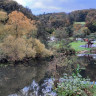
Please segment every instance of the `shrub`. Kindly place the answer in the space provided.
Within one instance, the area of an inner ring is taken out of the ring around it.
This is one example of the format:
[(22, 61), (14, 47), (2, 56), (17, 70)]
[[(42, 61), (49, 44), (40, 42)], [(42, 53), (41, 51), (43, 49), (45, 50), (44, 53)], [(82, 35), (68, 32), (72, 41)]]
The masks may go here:
[(58, 95), (59, 96), (92, 96), (90, 89), (91, 87), (90, 80), (88, 79), (82, 78), (82, 77), (79, 73), (79, 71), (80, 73), (79, 68), (76, 69), (76, 75), (75, 73), (71, 75), (73, 76), (69, 76), (66, 74), (64, 74), (64, 77), (60, 79), (58, 85), (56, 89), (55, 89)]
[(69, 76), (69, 77), (66, 75), (64, 75), (64, 78), (62, 78), (60, 83), (58, 84), (58, 88), (56, 89), (58, 96), (87, 96), (83, 94), (87, 94), (84, 92), (84, 88), (85, 89), (90, 87), (89, 80), (82, 79), (80, 76)]

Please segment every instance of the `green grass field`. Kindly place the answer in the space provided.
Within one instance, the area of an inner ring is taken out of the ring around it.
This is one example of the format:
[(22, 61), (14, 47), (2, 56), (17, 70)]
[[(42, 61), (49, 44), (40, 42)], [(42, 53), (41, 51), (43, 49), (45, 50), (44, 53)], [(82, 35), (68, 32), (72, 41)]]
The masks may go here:
[[(87, 50), (90, 51), (91, 48), (84, 48), (79, 46), (81, 45), (85, 45), (86, 43), (87, 42), (75, 41), (73, 42), (72, 42), (69, 44), (71, 48), (75, 49), (76, 52)], [(56, 44), (56, 42), (50, 42), (48, 45), (57, 49), (59, 48), (60, 44), (59, 40)]]
[(74, 22), (74, 24), (80, 24), (85, 25), (87, 23), (83, 22)]
[(86, 43), (87, 42), (76, 41), (71, 43), (70, 44), (71, 48), (75, 49), (77, 52), (85, 50), (89, 50), (88, 51), (92, 48), (84, 48), (79, 46), (81, 45), (85, 45)]

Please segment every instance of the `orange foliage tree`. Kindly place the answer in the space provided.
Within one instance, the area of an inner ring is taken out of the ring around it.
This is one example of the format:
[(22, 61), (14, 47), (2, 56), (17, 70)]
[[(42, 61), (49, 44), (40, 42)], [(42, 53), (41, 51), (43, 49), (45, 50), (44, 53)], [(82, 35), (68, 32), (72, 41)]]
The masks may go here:
[(15, 35), (17, 37), (25, 36), (26, 35), (31, 35), (29, 34), (33, 35), (36, 35), (36, 29), (37, 31), (36, 27), (35, 20), (31, 20), (29, 19), (25, 16), (24, 15), (23, 13), (17, 11), (13, 11), (13, 12), (9, 14), (9, 18), (7, 23), (6, 26), (7, 30), (9, 30), (9, 32), (11, 35)]

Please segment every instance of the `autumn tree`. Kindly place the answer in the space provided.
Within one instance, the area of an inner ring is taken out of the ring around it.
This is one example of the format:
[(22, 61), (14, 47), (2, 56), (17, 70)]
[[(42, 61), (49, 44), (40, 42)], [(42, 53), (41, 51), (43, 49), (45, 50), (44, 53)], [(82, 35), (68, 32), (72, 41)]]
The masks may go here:
[(1, 10), (0, 13), (0, 22), (5, 22), (8, 18), (8, 17), (7, 13)]
[(1, 42), (4, 37), (5, 37), (7, 29), (6, 31), (6, 29), (5, 24), (8, 18), (8, 16), (6, 12), (2, 11), (0, 11), (0, 40)]
[(23, 13), (16, 11), (14, 11), (8, 15), (9, 17), (7, 24), (6, 25), (8, 31), (9, 29), (9, 34), (11, 34), (17, 37), (25, 36), (25, 35), (27, 36), (30, 35), (28, 36), (32, 35), (36, 35), (36, 29), (37, 31), (36, 27), (35, 22), (33, 19), (32, 21), (25, 16), (24, 15)]
[(27, 56), (26, 55), (30, 57), (34, 58), (36, 53), (34, 50), (35, 49), (32, 49), (31, 45), (29, 48), (29, 45), (27, 49), (26, 47), (26, 43), (25, 39), (21, 38), (16, 38), (10, 35), (9, 37), (8, 35), (8, 37), (3, 40), (5, 41), (1, 44), (1, 48), (4, 53), (7, 57), (7, 59), (13, 61), (25, 59), (23, 58)]
[(20, 37), (16, 38), (13, 36), (9, 35), (8, 37), (4, 39), (3, 43), (0, 43), (0, 48), (2, 51), (4, 55), (5, 56), (6, 56), (9, 61), (16, 61), (23, 60), (25, 58), (31, 58), (40, 57), (38, 58), (43, 57), (48, 57), (52, 55), (52, 52), (46, 49), (44, 45), (45, 44), (43, 44), (38, 40), (33, 38), (27, 39), (26, 39), (22, 37), (23, 38)]

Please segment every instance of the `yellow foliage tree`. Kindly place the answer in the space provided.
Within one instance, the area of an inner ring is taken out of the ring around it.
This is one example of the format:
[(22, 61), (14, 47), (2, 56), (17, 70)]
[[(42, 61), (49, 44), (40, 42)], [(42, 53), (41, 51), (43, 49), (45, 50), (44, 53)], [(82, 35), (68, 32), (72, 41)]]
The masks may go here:
[(0, 11), (0, 40), (2, 40), (6, 34), (5, 22), (8, 18), (7, 13), (3, 11)]
[(52, 52), (46, 49), (44, 44), (41, 43), (40, 40), (36, 39), (34, 41), (35, 45), (34, 47), (35, 47), (37, 57), (48, 57), (52, 55)]
[(0, 21), (4, 21), (3, 22), (7, 20), (5, 19), (8, 19), (7, 13), (3, 11), (0, 11)]
[(6, 57), (8, 57), (8, 60), (11, 61), (15, 61), (22, 60), (26, 57), (29, 58), (29, 57), (33, 58), (38, 57), (48, 57), (52, 55), (51, 51), (47, 50), (45, 47), (39, 40), (31, 38), (29, 39), (25, 39), (21, 37), (17, 38), (15, 38), (15, 37), (10, 35), (9, 37), (8, 35), (8, 37), (4, 39), (4, 42), (0, 44), (0, 47)]
[(27, 46), (27, 43), (25, 39), (21, 38), (16, 38), (10, 35), (9, 37), (8, 35), (8, 37), (3, 40), (5, 41), (1, 44), (1, 48), (6, 56), (7, 56), (9, 60), (14, 61), (18, 60), (16, 61), (24, 59), (24, 57), (27, 57), (25, 56), (34, 58), (36, 54), (36, 52), (34, 48), (31, 47), (33, 46)]

